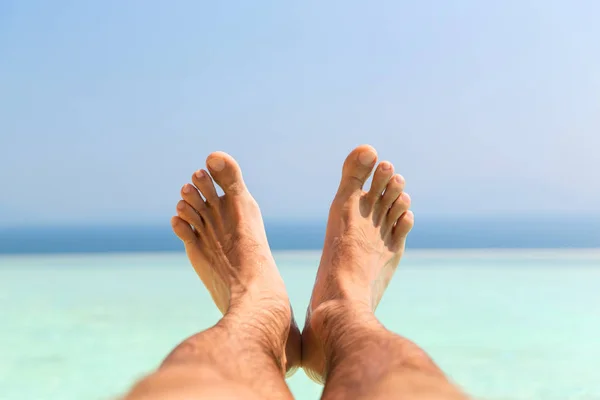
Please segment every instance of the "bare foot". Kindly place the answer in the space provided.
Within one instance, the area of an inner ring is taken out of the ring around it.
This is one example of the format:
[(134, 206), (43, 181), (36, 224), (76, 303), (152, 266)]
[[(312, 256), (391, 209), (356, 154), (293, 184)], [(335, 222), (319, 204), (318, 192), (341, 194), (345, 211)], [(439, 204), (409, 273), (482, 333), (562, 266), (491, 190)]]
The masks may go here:
[(370, 191), (366, 192), (362, 189), (377, 160), (376, 150), (364, 144), (352, 151), (344, 163), (340, 186), (331, 206), (322, 256), (308, 311), (302, 339), (302, 364), (307, 375), (322, 384), (327, 373), (320, 328), (328, 308), (342, 306), (360, 313), (373, 313), (380, 301), (404, 252), (406, 238), (413, 225), (414, 217), (409, 209), (410, 197), (404, 191), (404, 179), (394, 172), (393, 164), (385, 161), (380, 163), (375, 172)]
[(300, 363), (300, 333), (294, 320), (287, 293), (269, 247), (260, 210), (256, 202), (245, 186), (240, 168), (236, 161), (226, 153), (216, 152), (207, 157), (207, 166), (216, 183), (224, 190), (224, 196), (218, 196), (210, 175), (204, 170), (197, 171), (192, 178), (193, 185), (187, 184), (181, 189), (182, 200), (177, 205), (177, 216), (172, 218), (172, 226), (175, 233), (183, 242), (190, 262), (210, 293), (216, 305), (223, 314), (232, 315), (241, 320), (249, 321), (268, 337), (282, 363), (282, 367), (291, 375)]

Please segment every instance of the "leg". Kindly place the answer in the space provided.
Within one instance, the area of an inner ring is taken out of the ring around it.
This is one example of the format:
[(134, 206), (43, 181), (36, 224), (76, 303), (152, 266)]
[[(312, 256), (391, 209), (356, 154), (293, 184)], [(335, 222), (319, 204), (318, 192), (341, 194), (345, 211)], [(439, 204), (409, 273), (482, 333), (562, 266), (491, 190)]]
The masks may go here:
[(303, 367), (311, 378), (322, 383), (326, 380), (323, 399), (363, 398), (376, 399), (466, 399), (464, 395), (452, 385), (427, 354), (412, 342), (385, 329), (374, 316), (374, 312), (404, 252), (406, 237), (413, 225), (414, 216), (409, 210), (410, 197), (403, 192), (404, 180), (400, 175), (394, 175), (393, 166), (388, 162), (380, 163), (375, 173), (371, 189), (366, 193), (362, 189), (376, 162), (376, 151), (369, 146), (360, 146), (349, 155), (344, 164), (341, 184), (331, 207), (324, 248), (302, 336)]
[(182, 188), (182, 198), (177, 207), (178, 216), (172, 219), (173, 230), (182, 240), (191, 263), (224, 316), (215, 326), (184, 341), (169, 355), (157, 371), (137, 384), (127, 396), (127, 400), (214, 398), (291, 399), (291, 394), (284, 380), (286, 371), (292, 373), (300, 362), (300, 333), (294, 321), (286, 290), (269, 249), (260, 211), (255, 201), (245, 187), (240, 168), (233, 158), (224, 153), (212, 153), (207, 160), (207, 166), (225, 194), (219, 198), (209, 173), (202, 170), (195, 173), (192, 179), (195, 186), (187, 184)]

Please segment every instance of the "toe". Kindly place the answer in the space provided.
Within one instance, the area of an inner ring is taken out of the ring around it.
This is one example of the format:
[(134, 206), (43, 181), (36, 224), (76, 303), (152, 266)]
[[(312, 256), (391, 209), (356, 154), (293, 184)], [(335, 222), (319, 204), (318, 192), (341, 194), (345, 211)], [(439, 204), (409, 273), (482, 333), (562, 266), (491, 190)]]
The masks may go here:
[(379, 204), (380, 204), (381, 209), (387, 211), (401, 194), (404, 188), (405, 184), (404, 178), (400, 175), (396, 173), (390, 180), (387, 185), (384, 193)]
[(391, 230), (393, 226), (397, 223), (398, 219), (410, 208), (411, 201), (410, 196), (406, 193), (401, 193), (396, 200), (392, 205), (387, 215), (385, 224), (388, 230)]
[(342, 175), (342, 180), (340, 186), (340, 191), (347, 193), (361, 190), (365, 182), (368, 178), (377, 160), (377, 154), (374, 148), (368, 145), (361, 145), (355, 149), (349, 154), (344, 163)]
[(212, 180), (210, 176), (206, 171), (202, 170), (196, 171), (192, 177), (192, 181), (197, 188), (205, 199), (208, 204), (213, 205), (217, 204), (218, 200), (218, 195), (216, 189)]
[(201, 235), (204, 224), (200, 216), (196, 210), (189, 204), (186, 201), (182, 200), (177, 203), (177, 213), (178, 217), (193, 227), (197, 233)]
[(189, 184), (185, 184), (181, 189), (181, 193), (182, 199), (190, 205), (195, 211), (199, 213), (204, 210), (206, 206), (205, 203), (197, 189), (193, 185)]
[(222, 152), (214, 152), (208, 156), (206, 162), (210, 172), (216, 182), (223, 190), (226, 195), (239, 195), (246, 191), (246, 188), (242, 176), (241, 170), (235, 159), (226, 153)]
[(392, 234), (393, 239), (396, 244), (402, 245), (411, 229), (413, 228), (414, 224), (414, 216), (413, 212), (409, 210), (404, 213), (397, 221), (393, 229)]
[(172, 228), (177, 237), (181, 240), (186, 244), (191, 244), (195, 243), (198, 239), (195, 233), (190, 225), (185, 221), (177, 216), (173, 216), (171, 222)]
[(371, 203), (375, 203), (382, 195), (385, 188), (393, 174), (394, 169), (392, 164), (388, 161), (384, 161), (379, 164), (374, 174), (372, 183), (369, 191), (367, 195)]

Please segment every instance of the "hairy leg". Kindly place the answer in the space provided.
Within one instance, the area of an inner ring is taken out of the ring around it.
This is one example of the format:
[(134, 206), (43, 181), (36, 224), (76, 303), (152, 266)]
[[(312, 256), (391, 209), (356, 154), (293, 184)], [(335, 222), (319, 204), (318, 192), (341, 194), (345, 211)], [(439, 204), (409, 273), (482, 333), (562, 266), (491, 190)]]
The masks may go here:
[[(194, 269), (209, 291), (216, 305), (225, 315), (215, 326), (184, 341), (171, 353), (157, 371), (137, 384), (128, 395), (127, 400), (156, 399), (228, 398), (259, 398), (290, 399), (291, 394), (284, 380), (286, 372), (290, 375), (300, 364), (300, 333), (295, 323), (286, 290), (269, 248), (259, 207), (245, 186), (240, 167), (232, 157), (218, 151), (207, 158), (209, 172), (200, 169), (191, 177), (194, 185), (186, 184), (181, 190), (182, 199), (177, 206), (177, 216), (172, 219), (173, 230), (184, 243), (186, 252)], [(212, 179), (223, 189), (224, 196), (218, 196)]]
[(409, 210), (410, 198), (404, 191), (404, 178), (395, 174), (393, 165), (385, 161), (379, 164), (368, 192), (363, 191), (363, 186), (376, 163), (377, 155), (371, 146), (360, 146), (350, 153), (344, 164), (340, 186), (331, 207), (323, 252), (302, 337), (303, 367), (309, 376), (317, 382), (326, 383), (323, 395), (324, 399), (366, 398), (373, 399), (465, 399), (464, 395), (451, 383), (425, 352), (412, 342), (385, 329), (375, 317), (374, 312), (404, 253), (406, 238), (414, 223), (414, 216)]
[(322, 399), (407, 399), (414, 400), (463, 400), (468, 398), (449, 381), (429, 356), (414, 343), (385, 329), (374, 316), (370, 309), (334, 301), (323, 305), (313, 313), (311, 328), (320, 342), (327, 361), (325, 370), (327, 379)]
[(263, 318), (252, 312), (237, 316), (232, 312), (226, 316), (215, 326), (185, 340), (168, 356), (158, 370), (135, 385), (124, 400), (182, 399), (252, 399), (293, 399), (284, 379), (283, 354), (283, 343), (285, 339), (277, 326), (269, 326), (260, 322), (254, 317)]

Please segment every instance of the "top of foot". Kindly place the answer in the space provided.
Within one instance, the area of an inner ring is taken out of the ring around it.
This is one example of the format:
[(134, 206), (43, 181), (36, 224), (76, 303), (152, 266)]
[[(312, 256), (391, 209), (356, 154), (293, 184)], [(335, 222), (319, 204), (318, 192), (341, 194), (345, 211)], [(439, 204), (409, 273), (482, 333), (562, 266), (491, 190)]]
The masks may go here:
[[(287, 293), (269, 247), (260, 209), (245, 185), (239, 165), (229, 154), (216, 152), (209, 155), (206, 162), (208, 170), (197, 170), (192, 177), (192, 184), (185, 184), (181, 191), (182, 200), (177, 204), (177, 216), (172, 219), (173, 230), (184, 243), (186, 252), (194, 269), (205, 285), (222, 314), (234, 313), (241, 319), (246, 318), (268, 326), (272, 332), (279, 332), (285, 342), (289, 331), (291, 335), (297, 334), (299, 350), (299, 333), (293, 321)], [(223, 189), (223, 197), (217, 194), (213, 180)]]
[(303, 362), (310, 376), (317, 381), (322, 380), (324, 365), (323, 354), (319, 353), (315, 332), (311, 332), (317, 311), (332, 304), (344, 304), (352, 308), (373, 312), (379, 303), (404, 252), (406, 238), (413, 225), (414, 217), (410, 209), (410, 196), (404, 192), (405, 181), (402, 176), (394, 173), (394, 166), (388, 161), (380, 162), (374, 173), (372, 184), (368, 191), (362, 189), (377, 163), (377, 153), (371, 146), (363, 145), (353, 150), (344, 161), (341, 182), (330, 209), (323, 252), (310, 304), (305, 327), (306, 337), (303, 336)]
[[(232, 157), (225, 153), (219, 152), (208, 155), (207, 166), (210, 174), (204, 170), (197, 170), (192, 177), (192, 184), (185, 184), (181, 191), (182, 200), (177, 205), (177, 216), (172, 219), (174, 231), (183, 241), (191, 263), (211, 294), (218, 308), (224, 313), (229, 309), (230, 303), (245, 300), (243, 294), (249, 291), (261, 290), (267, 283), (270, 290), (269, 296), (275, 294), (286, 299), (285, 290), (269, 248), (260, 209), (246, 188), (239, 165)], [(224, 195), (218, 196), (213, 180), (223, 189)]]
[[(334, 296), (343, 296), (346, 300), (367, 302), (374, 311), (404, 252), (406, 238), (413, 225), (414, 217), (409, 209), (410, 197), (404, 190), (405, 182), (402, 176), (394, 173), (394, 167), (390, 162), (382, 161), (375, 170), (371, 186), (368, 191), (363, 190), (364, 183), (369, 177), (377, 161), (377, 152), (370, 146), (364, 145), (356, 148), (349, 154), (344, 163), (340, 185), (331, 207), (329, 217), (323, 254), (319, 269), (317, 283), (326, 277), (333, 278), (339, 285), (339, 292)], [(332, 297), (332, 293), (316, 284), (311, 305), (313, 309), (326, 299)]]

